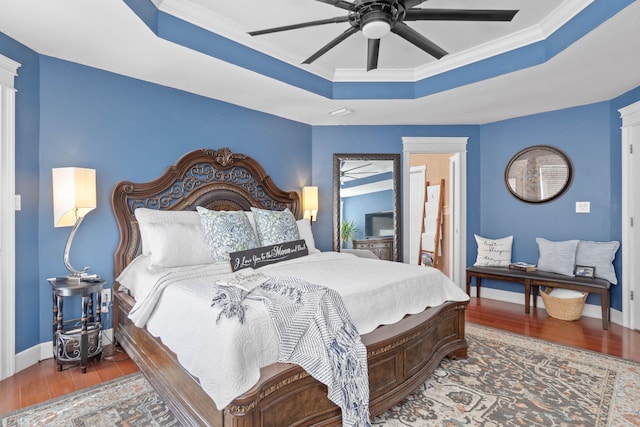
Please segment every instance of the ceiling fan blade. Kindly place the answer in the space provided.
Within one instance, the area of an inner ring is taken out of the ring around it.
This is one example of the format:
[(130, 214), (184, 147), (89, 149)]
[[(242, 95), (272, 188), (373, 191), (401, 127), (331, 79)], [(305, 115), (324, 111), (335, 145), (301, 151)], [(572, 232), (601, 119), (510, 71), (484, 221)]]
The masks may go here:
[(315, 26), (333, 23), (341, 23), (350, 21), (348, 16), (343, 16), (341, 17), (337, 17), (295, 24), (277, 27), (261, 30), (249, 32), (248, 34), (254, 36), (284, 31)]
[(397, 22), (395, 26), (390, 30), (393, 32), (416, 46), (431, 55), (437, 59), (441, 58), (448, 53), (437, 45), (408, 26), (402, 22)]
[(315, 0), (317, 1), (335, 6), (336, 7), (350, 11), (354, 8), (355, 4), (342, 0)]
[(365, 163), (367, 164), (358, 165), (344, 171), (342, 172), (345, 173), (351, 173), (351, 171), (355, 171), (354, 170), (369, 166), (372, 164), (370, 163)]
[(360, 30), (354, 27), (350, 27), (350, 28), (346, 30), (341, 34), (328, 43), (315, 53), (303, 62), (303, 64), (310, 64), (316, 60), (338, 44), (357, 32)]
[(380, 39), (368, 39), (367, 67), (367, 71), (374, 70), (372, 69), (377, 69), (379, 55)]
[(411, 9), (406, 11), (405, 21), (430, 20), (468, 21), (511, 21), (519, 10), (482, 10), (460, 9)]
[(404, 3), (404, 5), (407, 10), (414, 7), (419, 5), (426, 1), (427, 0), (405, 0)]

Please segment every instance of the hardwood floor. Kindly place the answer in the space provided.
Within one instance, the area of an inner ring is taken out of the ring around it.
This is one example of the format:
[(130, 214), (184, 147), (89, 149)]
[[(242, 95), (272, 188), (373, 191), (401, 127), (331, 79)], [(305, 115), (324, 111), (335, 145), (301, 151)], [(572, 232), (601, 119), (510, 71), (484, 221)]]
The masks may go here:
[(523, 305), (509, 303), (483, 298), (472, 298), (467, 311), (467, 321), (474, 323), (547, 340), (552, 342), (585, 349), (640, 362), (640, 331), (627, 329), (610, 321), (608, 330), (602, 330), (602, 320), (583, 316), (578, 321), (565, 321), (556, 319), (549, 316), (544, 308), (531, 308), (530, 315), (525, 315)]
[(82, 373), (79, 365), (64, 365), (62, 371), (58, 371), (53, 358), (44, 360), (0, 382), (0, 414), (12, 411), (48, 400), (138, 371), (137, 365), (121, 350), (115, 351), (112, 345), (105, 347), (101, 361), (89, 361), (86, 373)]
[[(467, 320), (470, 322), (543, 339), (562, 344), (612, 355), (640, 362), (640, 332), (627, 329), (611, 322), (608, 331), (602, 330), (601, 320), (582, 316), (580, 320), (572, 322), (562, 321), (549, 317), (544, 309), (531, 309), (531, 315), (524, 315), (524, 306), (493, 300), (472, 298), (467, 311)], [(48, 359), (26, 369), (7, 379), (0, 381), (0, 414), (22, 408), (138, 371), (136, 365), (123, 353), (114, 353), (111, 347), (106, 347), (103, 360), (91, 362), (85, 374), (81, 373), (79, 366), (67, 367), (61, 372), (57, 371), (53, 359)]]

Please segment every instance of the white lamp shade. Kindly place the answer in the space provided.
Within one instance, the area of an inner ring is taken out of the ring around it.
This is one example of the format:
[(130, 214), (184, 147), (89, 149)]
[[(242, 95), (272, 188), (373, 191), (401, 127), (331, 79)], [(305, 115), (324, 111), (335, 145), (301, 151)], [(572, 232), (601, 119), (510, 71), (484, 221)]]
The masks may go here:
[(304, 217), (311, 220), (315, 220), (317, 214), (318, 206), (318, 186), (307, 186), (302, 188), (302, 201), (304, 213)]
[(96, 171), (92, 169), (72, 167), (52, 168), (53, 188), (54, 220), (54, 227), (62, 227), (73, 226), (79, 217), (84, 217), (87, 213), (96, 208)]

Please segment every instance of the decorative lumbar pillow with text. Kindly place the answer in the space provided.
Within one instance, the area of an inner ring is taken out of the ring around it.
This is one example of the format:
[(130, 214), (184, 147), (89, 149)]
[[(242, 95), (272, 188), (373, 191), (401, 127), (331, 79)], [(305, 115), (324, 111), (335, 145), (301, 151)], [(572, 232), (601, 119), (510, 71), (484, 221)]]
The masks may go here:
[(478, 249), (477, 259), (474, 265), (477, 266), (485, 266), (506, 267), (510, 264), (511, 259), (513, 236), (509, 236), (501, 239), (490, 239), (483, 237), (474, 234), (477, 243)]

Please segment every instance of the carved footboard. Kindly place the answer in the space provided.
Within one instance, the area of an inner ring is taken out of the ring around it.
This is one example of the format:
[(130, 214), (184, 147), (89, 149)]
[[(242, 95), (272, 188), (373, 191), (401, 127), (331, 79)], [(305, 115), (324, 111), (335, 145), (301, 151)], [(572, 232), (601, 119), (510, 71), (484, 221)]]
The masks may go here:
[[(327, 398), (327, 388), (296, 365), (277, 363), (262, 369), (260, 380), (253, 388), (236, 399), (222, 411), (218, 411), (210, 398), (200, 387), (195, 379), (179, 365), (174, 354), (146, 331), (131, 324), (126, 315), (133, 301), (126, 295), (118, 293), (119, 324), (116, 330), (116, 339), (138, 365), (183, 425), (224, 426), (246, 427), (251, 426), (318, 426), (341, 425), (341, 410)], [(426, 381), (444, 357), (466, 357), (467, 343), (464, 337), (465, 312), (467, 303), (450, 302), (407, 317), (395, 324), (381, 327), (361, 337), (368, 350), (371, 416), (378, 415), (398, 403)]]

